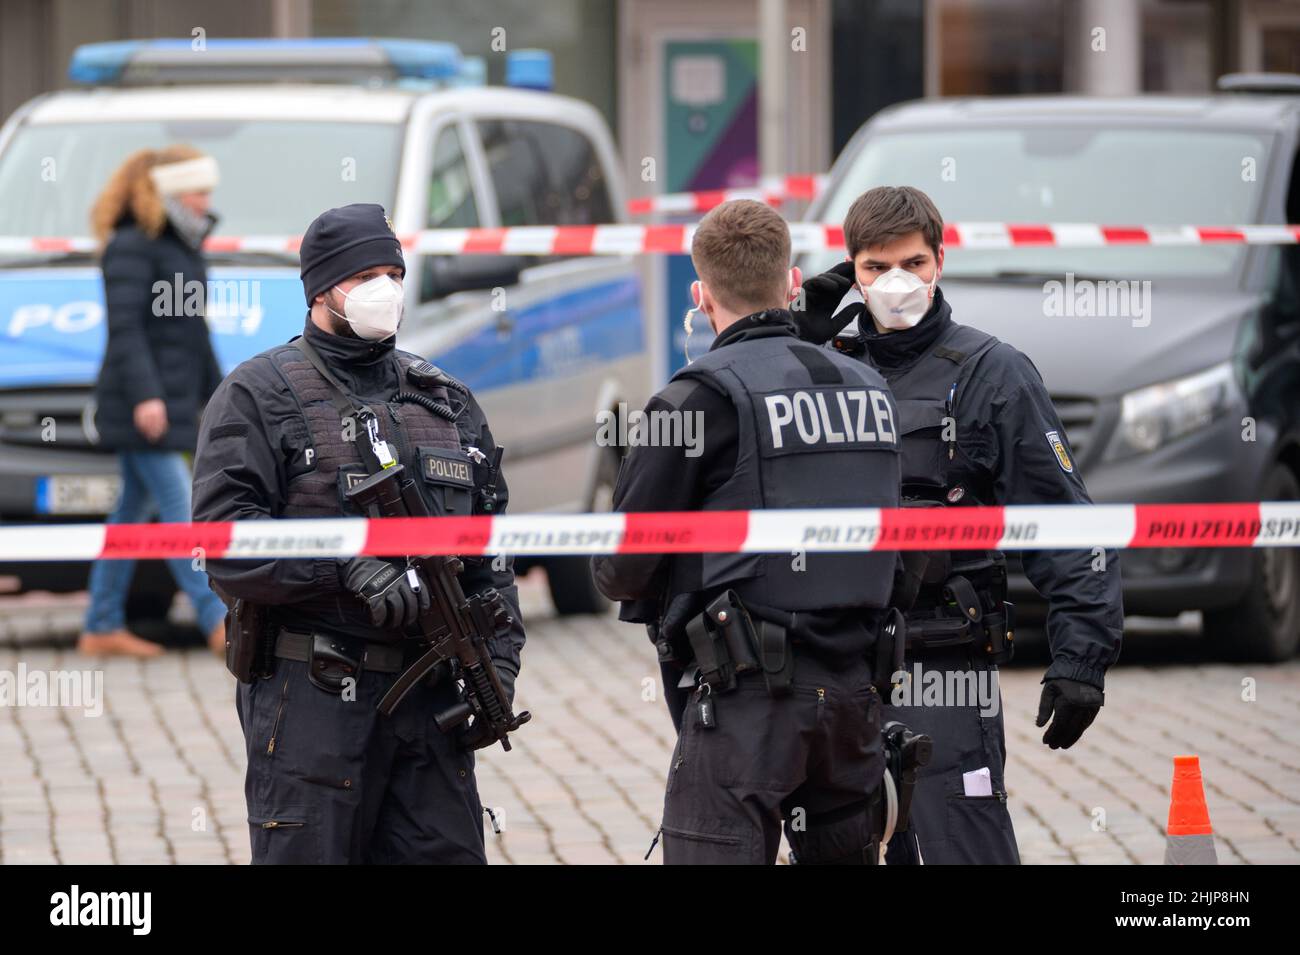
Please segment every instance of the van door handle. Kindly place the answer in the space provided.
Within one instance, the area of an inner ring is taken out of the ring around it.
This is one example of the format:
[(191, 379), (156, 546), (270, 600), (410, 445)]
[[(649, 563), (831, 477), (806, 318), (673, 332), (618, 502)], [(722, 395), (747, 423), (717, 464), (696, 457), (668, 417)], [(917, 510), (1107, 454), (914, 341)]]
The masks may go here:
[(495, 324), (497, 335), (501, 337), (507, 337), (512, 334), (516, 326), (516, 321), (507, 309), (498, 312)]

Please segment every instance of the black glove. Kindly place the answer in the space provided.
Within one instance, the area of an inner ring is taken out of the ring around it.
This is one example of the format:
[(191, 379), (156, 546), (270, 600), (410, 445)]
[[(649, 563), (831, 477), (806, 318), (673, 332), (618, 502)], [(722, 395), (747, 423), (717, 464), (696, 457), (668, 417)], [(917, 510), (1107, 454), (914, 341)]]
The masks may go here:
[(358, 596), (367, 606), (373, 625), (382, 629), (404, 629), (417, 621), (420, 614), (431, 606), (431, 595), (427, 583), (421, 580), (418, 592), (412, 588), (405, 566), (395, 565), (387, 561), (369, 557), (358, 557), (347, 561), (340, 569), (340, 575), (344, 588)]
[(1065, 678), (1053, 678), (1044, 683), (1036, 724), (1040, 728), (1052, 718), (1051, 726), (1044, 733), (1043, 742), (1052, 749), (1068, 749), (1078, 740), (1095, 719), (1104, 701), (1104, 692), (1093, 685)]
[(659, 622), (657, 633), (658, 640), (666, 641), (671, 648), (673, 657), (683, 666), (691, 659), (693, 654), (686, 633), (686, 628), (690, 621), (701, 614), (705, 608), (704, 594), (696, 592), (688, 592), (675, 595), (668, 603)]
[(815, 344), (823, 344), (829, 341), (855, 317), (862, 313), (863, 306), (857, 304), (847, 307), (832, 318), (832, 314), (855, 283), (854, 263), (846, 261), (810, 279), (805, 280), (802, 286), (804, 302), (804, 309), (792, 308), (792, 313), (801, 338)]

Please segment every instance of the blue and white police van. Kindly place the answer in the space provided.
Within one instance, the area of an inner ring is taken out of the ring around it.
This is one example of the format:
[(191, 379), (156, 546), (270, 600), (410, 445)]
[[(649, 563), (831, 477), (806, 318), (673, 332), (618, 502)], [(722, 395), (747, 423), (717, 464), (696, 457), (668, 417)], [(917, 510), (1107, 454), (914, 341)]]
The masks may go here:
[[(213, 238), (299, 234), (326, 207), (374, 201), (388, 209), (397, 234), (443, 228), (601, 224), (621, 221), (626, 200), (610, 131), (592, 106), (550, 92), (550, 56), (525, 49), (507, 55), (505, 88), (484, 86), (484, 63), (443, 42), (333, 38), (329, 40), (209, 40), (198, 50), (188, 41), (131, 41), (78, 47), (69, 68), (78, 88), (37, 97), (15, 112), (0, 131), (0, 405), (0, 523), (98, 521), (111, 509), (117, 490), (115, 459), (97, 449), (91, 393), (106, 337), (101, 281), (92, 250), (71, 251), (41, 238), (88, 235), (90, 206), (116, 166), (134, 149), (186, 142), (217, 158), (222, 172), (212, 207), (222, 217)], [(596, 414), (644, 405), (651, 384), (640, 267), (633, 257), (426, 256), (408, 252), (406, 316), (397, 343), (438, 363), (474, 388), (505, 451), (512, 511), (578, 511), (607, 508), (618, 464), (617, 449), (596, 446)], [(207, 317), (223, 370), (300, 332), (306, 313), (294, 253), (211, 252)], [(580, 557), (547, 562), (552, 594), (560, 612), (593, 612), (603, 605)], [(0, 564), (25, 589), (75, 590), (85, 586), (86, 563)], [(145, 565), (137, 576), (136, 613), (164, 610), (173, 592), (165, 570)]]

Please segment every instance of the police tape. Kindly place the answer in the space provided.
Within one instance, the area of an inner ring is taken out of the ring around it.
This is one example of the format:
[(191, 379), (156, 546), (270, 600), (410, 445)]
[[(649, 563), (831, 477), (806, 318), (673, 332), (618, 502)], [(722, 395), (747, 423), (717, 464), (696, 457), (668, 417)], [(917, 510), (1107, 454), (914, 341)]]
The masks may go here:
[[(396, 236), (407, 251), (436, 255), (495, 254), (530, 256), (589, 256), (655, 254), (689, 254), (695, 224), (615, 224), (590, 226), (543, 226), (426, 230)], [(1071, 248), (1133, 246), (1279, 245), (1300, 243), (1300, 225), (1195, 226), (1191, 225), (1106, 225), (1090, 223), (1027, 224), (966, 222), (946, 224), (943, 241), (948, 248), (983, 250), (1027, 247)], [(297, 256), (301, 236), (210, 237), (203, 246), (208, 254), (253, 253)], [(83, 237), (56, 238), (0, 236), (0, 254), (91, 254), (98, 248), (94, 239)], [(833, 224), (790, 222), (792, 249), (795, 254), (845, 250), (843, 228)]]
[(681, 214), (706, 212), (725, 202), (740, 199), (750, 199), (775, 206), (787, 201), (809, 201), (816, 198), (824, 188), (829, 177), (822, 175), (795, 175), (764, 179), (758, 187), (739, 188), (673, 193), (630, 199), (627, 203), (628, 213), (633, 216), (655, 213)]
[(146, 558), (316, 558), (421, 554), (554, 556), (595, 554), (780, 553), (915, 550), (1089, 550), (1100, 548), (1300, 547), (1300, 501), (1258, 503), (1066, 505), (942, 508), (846, 509), (581, 514), (539, 514), (463, 517), (366, 519), (362, 518), (261, 520), (183, 524), (56, 525), (0, 527), (0, 560), (33, 561)]

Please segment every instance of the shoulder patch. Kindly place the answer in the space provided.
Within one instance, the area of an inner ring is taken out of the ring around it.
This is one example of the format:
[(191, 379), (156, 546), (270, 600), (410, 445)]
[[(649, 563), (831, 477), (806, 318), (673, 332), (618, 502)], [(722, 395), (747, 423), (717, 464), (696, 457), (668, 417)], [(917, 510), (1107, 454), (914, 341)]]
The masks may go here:
[(1074, 469), (1073, 465), (1065, 446), (1058, 432), (1054, 430), (1045, 433), (1046, 438), (1056, 456), (1059, 465), (1064, 472), (1068, 473), (1072, 473)]
[(243, 423), (227, 423), (213, 426), (208, 433), (209, 440), (215, 440), (226, 437), (243, 437), (247, 436), (249, 430), (247, 424)]
[(687, 399), (701, 383), (697, 380), (688, 378), (679, 378), (669, 382), (656, 396), (663, 402), (674, 409), (680, 409)]

